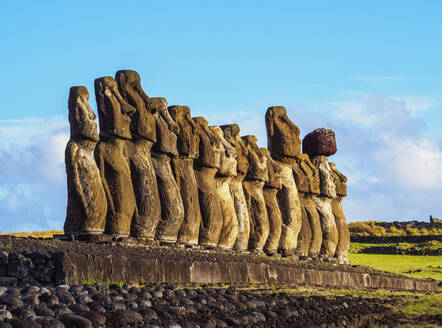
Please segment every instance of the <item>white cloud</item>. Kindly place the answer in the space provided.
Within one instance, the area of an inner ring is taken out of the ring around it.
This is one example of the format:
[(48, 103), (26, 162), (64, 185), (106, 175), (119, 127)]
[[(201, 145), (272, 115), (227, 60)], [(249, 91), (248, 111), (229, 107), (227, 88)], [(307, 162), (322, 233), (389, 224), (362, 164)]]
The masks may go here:
[(405, 109), (410, 112), (413, 116), (417, 116), (422, 112), (430, 109), (442, 104), (442, 98), (440, 95), (424, 96), (420, 96), (411, 95), (407, 96), (395, 96), (391, 98), (395, 100), (403, 103)]
[(430, 192), (433, 190), (442, 190), (442, 151), (437, 145), (426, 139), (397, 139), (388, 135), (384, 137), (384, 145), (379, 149), (373, 152), (373, 159), (378, 163), (383, 163), (382, 167), (390, 174), (396, 185), (409, 190)]
[(21, 120), (0, 121), (0, 179), (0, 210), (2, 217), (0, 224), (0, 231), (36, 230), (49, 229), (59, 229), (63, 226), (66, 203), (66, 181), (64, 163), (64, 149), (68, 139), (67, 118), (55, 117), (48, 118), (28, 118)]

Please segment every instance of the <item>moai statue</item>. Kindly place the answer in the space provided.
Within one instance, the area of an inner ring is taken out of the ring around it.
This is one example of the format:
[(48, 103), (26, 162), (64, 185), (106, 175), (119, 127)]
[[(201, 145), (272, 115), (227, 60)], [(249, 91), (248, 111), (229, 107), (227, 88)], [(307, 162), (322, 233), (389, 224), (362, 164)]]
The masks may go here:
[(98, 110), (100, 126), (100, 140), (95, 149), (95, 157), (100, 173), (108, 204), (105, 233), (113, 235), (116, 237), (127, 237), (130, 233), (131, 222), (136, 212), (136, 202), (131, 179), (130, 170), (125, 151), (126, 144), (131, 138), (130, 127), (131, 117), (137, 110), (124, 100), (119, 92), (116, 81), (111, 77), (103, 77), (95, 80), (95, 92)]
[(281, 106), (268, 107), (265, 118), (268, 142), (268, 148), (273, 159), (277, 161), (281, 162), (281, 180), (282, 188), (277, 194), (279, 205), (283, 219), (283, 223), (280, 246), (281, 251), (283, 255), (288, 256), (294, 253), (297, 247), (298, 240), (298, 236), (302, 226), (302, 215), (300, 202), (297, 187), (295, 183), (292, 166), (296, 163), (296, 158), (300, 153), (300, 146), (299, 129), (287, 116), (285, 108)]
[(329, 164), (332, 170), (332, 177), (336, 186), (336, 193), (337, 197), (332, 200), (332, 210), (335, 217), (338, 233), (338, 237), (339, 237), (335, 255), (337, 257), (340, 264), (351, 264), (347, 258), (350, 245), (350, 237), (345, 215), (343, 209), (342, 203), (343, 197), (347, 196), (347, 187), (346, 185), (347, 179), (336, 167), (334, 163), (330, 162)]
[(142, 239), (150, 240), (154, 239), (157, 225), (161, 218), (161, 206), (156, 177), (151, 158), (151, 149), (156, 140), (156, 124), (149, 101), (150, 100), (141, 87), (140, 78), (137, 72), (130, 70), (124, 70), (116, 72), (116, 79), (120, 93), (125, 100), (137, 110), (132, 117), (130, 127), (132, 139), (126, 143), (126, 150), (129, 162), (137, 209), (135, 216), (132, 221), (131, 228), (131, 235), (137, 238)]
[(277, 193), (282, 187), (280, 174), (282, 169), (281, 165), (276, 161), (271, 158), (270, 153), (265, 147), (260, 149), (267, 158), (268, 180), (264, 185), (263, 194), (269, 219), (269, 223), (270, 229), (267, 241), (264, 250), (267, 255), (273, 255), (278, 251), (282, 229), (282, 217), (277, 198)]
[(97, 125), (95, 122), (96, 117), (88, 102), (89, 94), (86, 88), (82, 86), (71, 87), (68, 104), (70, 128), (70, 139), (66, 147), (65, 156), (67, 179), (68, 201), (66, 219), (64, 225), (65, 234), (102, 234), (105, 228), (107, 208), (107, 202), (98, 168), (95, 161), (93, 153), (96, 144), (99, 140), (97, 129)]
[(263, 193), (263, 187), (265, 182), (268, 181), (267, 162), (267, 158), (261, 151), (257, 144), (257, 139), (254, 135), (243, 136), (242, 139), (248, 150), (248, 161), (249, 165), (246, 177), (243, 183), (244, 192), (248, 207), (250, 222), (250, 236), (248, 248), (253, 251), (258, 252), (262, 252), (268, 237), (270, 228), (269, 224), (269, 220)]
[(319, 174), (318, 170), (311, 162), (307, 154), (300, 154), (296, 160), (296, 164), (293, 165), (293, 171), (297, 187), (300, 200), (303, 221), (301, 230), (298, 236), (298, 246), (297, 251), (299, 255), (304, 256), (309, 255), (315, 257), (319, 255), (323, 238), (321, 225), (319, 215), (313, 197), (320, 194), (319, 179)]
[(199, 136), (200, 130), (198, 126), (192, 119), (189, 107), (185, 106), (171, 106), (167, 109), (172, 118), (179, 125), (178, 140), (177, 144), (179, 156), (172, 159), (172, 170), (174, 174), (175, 180), (179, 188), (184, 207), (184, 220), (181, 226), (178, 236), (178, 242), (193, 245), (198, 244), (199, 231), (202, 218), (199, 204), (197, 183), (193, 167), (194, 162), (199, 156)]
[(247, 173), (249, 164), (247, 159), (248, 153), (247, 147), (245, 145), (239, 134), (240, 130), (239, 126), (237, 124), (221, 125), (224, 134), (224, 138), (235, 148), (237, 159), (237, 165), (236, 167), (237, 175), (230, 180), (230, 191), (233, 198), (238, 224), (238, 234), (234, 245), (234, 249), (240, 251), (247, 251), (250, 234), (250, 221), (249, 214), (243, 188), (243, 181)]
[(210, 129), (219, 139), (221, 144), (222, 150), (220, 160), (220, 168), (215, 176), (216, 180), (216, 188), (219, 196), (222, 216), (222, 226), (218, 244), (221, 248), (232, 249), (235, 243), (238, 233), (238, 221), (235, 209), (234, 200), (230, 188), (230, 184), (231, 182), (237, 174), (237, 157), (235, 148), (225, 139), (221, 128), (217, 126), (211, 126)]
[(334, 257), (339, 239), (335, 217), (332, 210), (332, 199), (337, 199), (336, 186), (333, 177), (333, 172), (326, 157), (336, 152), (336, 146), (334, 133), (332, 130), (318, 129), (305, 136), (303, 140), (303, 151), (309, 155), (313, 164), (319, 170), (320, 190), (320, 195), (313, 196), (316, 207), (320, 217), (323, 235), (323, 241), (320, 253), (329, 258)]
[(177, 184), (171, 168), (171, 160), (178, 157), (177, 140), (177, 135), (179, 132), (179, 127), (174, 121), (170, 115), (167, 108), (167, 101), (163, 98), (150, 98), (150, 106), (154, 112), (153, 116), (155, 117), (157, 129), (157, 142), (153, 145), (151, 154), (154, 168), (156, 175), (161, 204), (161, 220), (157, 227), (156, 234), (156, 238), (161, 241), (169, 243), (173, 243), (177, 241), (179, 231), (183, 222), (185, 213), (182, 199), (180, 194), (180, 190)]
[(202, 217), (200, 228), (199, 241), (200, 245), (213, 247), (218, 245), (220, 235), (222, 227), (222, 216), (220, 200), (216, 187), (215, 176), (220, 167), (220, 162), (221, 154), (224, 150), (218, 137), (212, 132), (208, 126), (207, 120), (203, 117), (196, 117), (192, 119), (200, 128), (199, 158), (194, 163), (194, 169), (197, 182), (199, 203)]

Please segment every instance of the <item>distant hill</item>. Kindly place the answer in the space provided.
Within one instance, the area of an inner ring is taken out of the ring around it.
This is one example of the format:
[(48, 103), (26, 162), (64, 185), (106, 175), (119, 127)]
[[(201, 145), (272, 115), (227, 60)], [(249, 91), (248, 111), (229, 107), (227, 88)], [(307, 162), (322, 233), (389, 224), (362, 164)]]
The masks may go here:
[(370, 236), (408, 236), (431, 235), (442, 235), (442, 223), (433, 221), (432, 222), (416, 221), (396, 221), (392, 222), (370, 221), (353, 222), (348, 224), (348, 227), (351, 235)]

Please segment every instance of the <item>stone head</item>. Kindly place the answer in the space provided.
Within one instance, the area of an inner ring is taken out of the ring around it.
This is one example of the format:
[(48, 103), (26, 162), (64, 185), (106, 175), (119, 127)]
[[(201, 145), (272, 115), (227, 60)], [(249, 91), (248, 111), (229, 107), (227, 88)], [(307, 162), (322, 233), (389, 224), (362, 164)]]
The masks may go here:
[(208, 123), (206, 119), (207, 118), (205, 118), (201, 116), (199, 117), (193, 117), (193, 121), (198, 125), (204, 127), (208, 127)]
[(268, 181), (267, 163), (267, 159), (257, 144), (258, 140), (256, 136), (252, 135), (242, 136), (241, 138), (248, 149), (248, 165), (247, 178), (253, 180)]
[(211, 130), (208, 125), (207, 120), (203, 117), (194, 117), (193, 120), (200, 128), (200, 133), (199, 154), (198, 161), (199, 165), (209, 167), (215, 168), (219, 168), (221, 164), (221, 156), (224, 150), (221, 144), (220, 140)]
[(70, 135), (71, 139), (87, 139), (98, 142), (99, 138), (98, 134), (95, 114), (88, 103), (89, 95), (87, 88), (83, 86), (75, 86), (70, 88), (70, 91), (68, 103), (69, 114), (70, 130)]
[(136, 71), (130, 70), (121, 70), (116, 73), (115, 78), (117, 82), (119, 91), (122, 97), (131, 105), (136, 109), (136, 113), (132, 116), (130, 129), (132, 134), (146, 139), (152, 142), (156, 142), (156, 123), (148, 104), (150, 100), (142, 88), (139, 75)]
[(179, 155), (184, 157), (191, 158), (198, 158), (199, 154), (199, 127), (193, 120), (190, 113), (190, 108), (186, 106), (171, 106), (167, 108), (170, 115), (175, 122), (179, 127), (178, 139), (177, 143)]
[(226, 125), (223, 125), (219, 127), (223, 130), (224, 136), (224, 138), (230, 142), (230, 143), (235, 144), (238, 138), (239, 138), (240, 128), (238, 124), (230, 124)]
[(246, 146), (240, 136), (240, 128), (238, 124), (229, 124), (220, 126), (223, 131), (225, 139), (233, 145), (235, 146), (236, 153), (237, 157), (237, 171), (238, 175), (243, 175), (247, 173), (248, 167), (248, 159), (247, 161), (248, 150)]
[(281, 106), (268, 107), (265, 117), (266, 128), (267, 132), (268, 148), (273, 158), (286, 163), (293, 163), (295, 158), (301, 153), (300, 129), (288, 118), (285, 107)]
[(110, 76), (95, 79), (95, 91), (100, 123), (100, 135), (105, 136), (113, 136), (124, 139), (131, 139), (130, 127), (131, 117), (137, 110), (127, 102), (121, 95), (118, 89), (117, 82)]

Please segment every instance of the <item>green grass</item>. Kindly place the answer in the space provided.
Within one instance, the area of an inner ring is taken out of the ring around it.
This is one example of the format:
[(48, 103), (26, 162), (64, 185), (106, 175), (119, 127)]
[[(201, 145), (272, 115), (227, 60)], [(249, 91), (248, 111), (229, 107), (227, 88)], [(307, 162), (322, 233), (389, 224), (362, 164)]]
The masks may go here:
[(375, 243), (377, 244), (369, 243), (356, 243), (352, 242), (350, 246), (350, 252), (353, 253), (360, 253), (361, 250), (372, 246), (387, 246), (392, 247), (396, 246), (399, 249), (406, 249), (415, 248), (420, 250), (427, 249), (436, 250), (441, 248), (442, 247), (441, 242), (435, 240), (431, 240), (433, 241), (429, 241), (420, 243), (405, 243), (407, 242), (399, 243), (380, 243), (382, 244)]
[(4, 233), (0, 233), (0, 235), (9, 235), (17, 237), (25, 237), (44, 238), (53, 238), (51, 237), (55, 234), (61, 234), (65, 233), (63, 231), (53, 230), (51, 231), (42, 231), (24, 232)]
[(359, 265), (368, 266), (378, 270), (396, 273), (416, 278), (432, 278), (438, 280), (442, 280), (442, 256), (421, 256), (399, 255), (366, 254), (349, 254), (348, 257), (353, 265)]
[(442, 228), (434, 228), (430, 229), (422, 228), (421, 229), (417, 228), (407, 227), (403, 229), (398, 228), (393, 225), (389, 227), (378, 226), (376, 221), (362, 221), (360, 222), (353, 222), (348, 224), (348, 226), (350, 233), (355, 234), (366, 236), (394, 236), (417, 235), (438, 235), (442, 234)]

